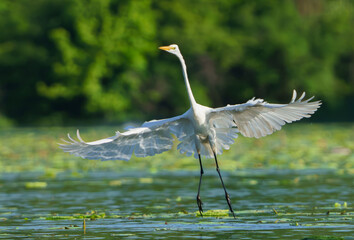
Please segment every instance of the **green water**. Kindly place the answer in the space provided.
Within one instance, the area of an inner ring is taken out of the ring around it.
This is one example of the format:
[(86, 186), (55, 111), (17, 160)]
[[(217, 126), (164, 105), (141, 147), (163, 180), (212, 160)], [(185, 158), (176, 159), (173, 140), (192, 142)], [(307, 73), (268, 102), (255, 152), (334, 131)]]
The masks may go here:
[[(288, 128), (271, 136), (257, 140), (240, 137), (230, 151), (219, 157), (220, 166), (237, 218), (216, 212), (211, 216), (198, 217), (195, 198), (199, 179), (198, 160), (177, 154), (175, 149), (164, 154), (144, 159), (133, 158), (130, 162), (114, 161), (105, 162), (84, 160), (61, 152), (57, 147), (58, 138), (65, 136), (67, 131), (75, 132), (72, 128), (7, 129), (0, 131), (0, 239), (36, 239), (40, 238), (67, 239), (81, 238), (88, 239), (168, 239), (172, 238), (195, 239), (302, 239), (316, 236), (320, 239), (354, 239), (353, 211), (353, 168), (354, 156), (353, 125), (300, 125)], [(206, 171), (203, 180), (201, 194), (204, 211), (213, 210), (226, 210), (227, 206), (222, 188), (212, 159), (203, 159)], [(107, 127), (83, 128), (82, 135), (89, 140), (108, 136), (115, 129)], [(85, 218), (86, 230), (82, 229)]]

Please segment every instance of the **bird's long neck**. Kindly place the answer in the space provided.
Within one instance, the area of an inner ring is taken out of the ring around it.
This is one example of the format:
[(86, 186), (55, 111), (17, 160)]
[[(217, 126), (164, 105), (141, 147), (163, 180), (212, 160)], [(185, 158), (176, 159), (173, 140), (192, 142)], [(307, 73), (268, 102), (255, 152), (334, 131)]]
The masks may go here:
[(192, 107), (196, 105), (196, 102), (193, 95), (188, 78), (187, 71), (186, 67), (185, 62), (182, 55), (178, 55), (178, 57), (181, 63), (182, 67), (183, 74), (187, 91), (190, 102), (190, 103)]

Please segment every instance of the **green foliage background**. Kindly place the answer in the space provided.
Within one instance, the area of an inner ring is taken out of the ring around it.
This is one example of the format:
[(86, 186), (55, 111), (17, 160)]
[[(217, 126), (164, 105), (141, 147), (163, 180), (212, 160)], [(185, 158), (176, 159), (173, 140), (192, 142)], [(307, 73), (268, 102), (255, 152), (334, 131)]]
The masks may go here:
[(321, 120), (353, 120), (354, 88), (354, 1), (298, 0), (255, 1), (251, 0), (196, 0), (141, 0), (137, 1), (121, 0), (1, 0), (0, 5), (0, 125), (44, 125), (82, 123), (118, 123), (130, 120), (147, 120), (151, 118), (167, 117), (183, 113), (188, 107), (184, 84), (178, 60), (173, 56), (159, 51), (157, 46), (178, 43), (187, 63), (192, 87), (197, 101), (214, 107), (243, 102), (254, 96), (264, 98), (270, 102), (275, 101), (288, 102), (293, 88), (323, 100), (324, 105), (315, 117)]

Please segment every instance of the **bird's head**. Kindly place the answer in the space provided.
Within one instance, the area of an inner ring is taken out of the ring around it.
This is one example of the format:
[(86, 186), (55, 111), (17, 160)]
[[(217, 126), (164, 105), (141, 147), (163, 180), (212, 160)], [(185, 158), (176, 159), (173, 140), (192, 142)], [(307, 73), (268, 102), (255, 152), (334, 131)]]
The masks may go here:
[(175, 55), (180, 55), (180, 51), (178, 47), (178, 45), (174, 44), (172, 44), (168, 46), (162, 46), (158, 48), (162, 50), (163, 50)]

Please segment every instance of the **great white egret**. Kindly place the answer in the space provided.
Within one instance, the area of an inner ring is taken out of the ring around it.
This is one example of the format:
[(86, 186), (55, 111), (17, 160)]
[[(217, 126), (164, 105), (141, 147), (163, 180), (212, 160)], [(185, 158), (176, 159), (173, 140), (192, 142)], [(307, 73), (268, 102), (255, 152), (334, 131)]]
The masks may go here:
[(185, 62), (177, 44), (172, 45), (159, 47), (161, 49), (177, 56), (180, 61), (190, 104), (190, 108), (182, 115), (167, 119), (147, 121), (139, 127), (130, 129), (122, 133), (117, 131), (115, 136), (91, 142), (83, 141), (77, 129), (78, 142), (68, 135), (69, 140), (59, 146), (66, 152), (88, 159), (115, 160), (129, 160), (134, 152), (136, 157), (144, 157), (162, 153), (172, 148), (175, 135), (180, 142), (176, 149), (188, 156), (192, 155), (199, 160), (200, 168), (200, 174), (197, 197), (197, 203), (201, 216), (203, 211), (200, 196), (200, 188), (204, 171), (202, 165), (201, 156), (215, 159), (216, 169), (221, 181), (227, 203), (230, 211), (235, 216), (230, 199), (224, 184), (216, 156), (222, 154), (223, 149), (229, 149), (235, 138), (237, 138), (239, 133), (246, 137), (260, 138), (281, 129), (284, 124), (299, 120), (304, 117), (309, 118), (321, 105), (320, 101), (309, 102), (313, 97), (304, 101), (305, 92), (298, 100), (295, 89), (290, 104), (270, 104), (261, 99), (252, 99), (243, 104), (229, 105), (219, 108), (212, 108), (201, 105), (195, 101), (188, 79)]

